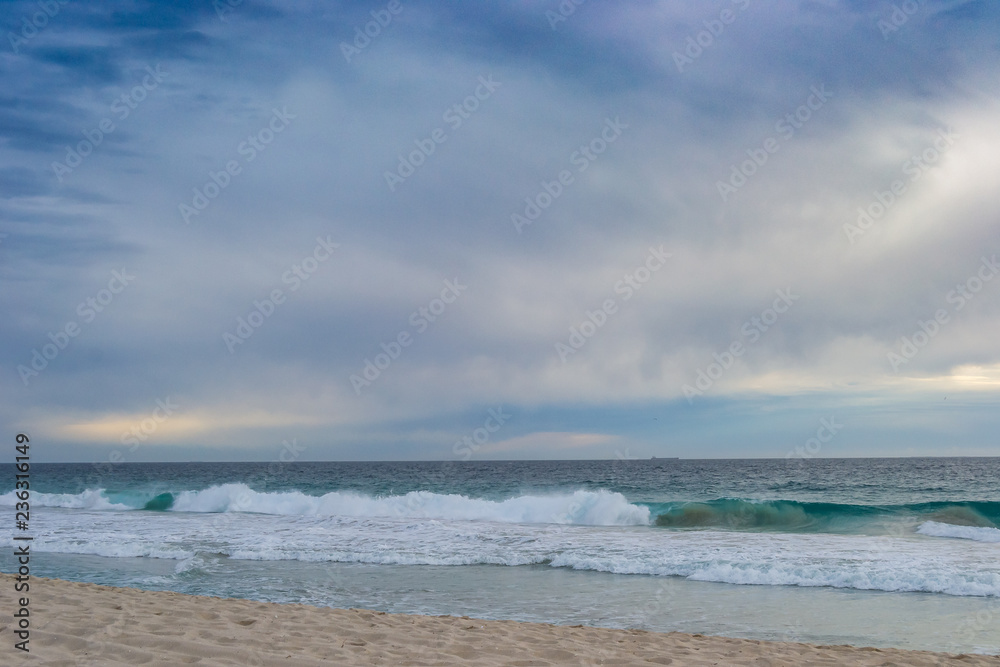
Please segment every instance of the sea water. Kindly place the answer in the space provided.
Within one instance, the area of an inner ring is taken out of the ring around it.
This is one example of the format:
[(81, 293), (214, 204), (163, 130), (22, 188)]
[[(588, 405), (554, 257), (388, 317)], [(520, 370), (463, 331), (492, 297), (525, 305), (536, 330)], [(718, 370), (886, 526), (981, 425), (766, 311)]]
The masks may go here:
[[(312, 463), (38, 464), (32, 465), (32, 574), (113, 585), (262, 600), (389, 611), (703, 633), (754, 638), (1000, 654), (1000, 458), (925, 458), (917, 459), (659, 460), (491, 462)], [(0, 468), (0, 505), (13, 510), (13, 466)], [(0, 570), (15, 569), (9, 548), (0, 559)]]

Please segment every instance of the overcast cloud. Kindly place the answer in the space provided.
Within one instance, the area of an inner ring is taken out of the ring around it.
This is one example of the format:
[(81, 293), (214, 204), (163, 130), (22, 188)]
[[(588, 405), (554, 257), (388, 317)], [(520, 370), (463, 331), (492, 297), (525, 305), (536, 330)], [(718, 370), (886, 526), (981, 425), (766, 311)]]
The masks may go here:
[(36, 461), (99, 461), (118, 450), (125, 461), (275, 459), (285, 439), (302, 445), (305, 459), (605, 458), (620, 456), (783, 457), (814, 436), (822, 418), (844, 424), (818, 456), (996, 455), (1000, 413), (1000, 218), (1000, 8), (984, 0), (630, 2), (324, 2), (5, 3), (0, 62), (0, 273), (4, 322), (0, 335), (0, 424), (33, 435)]

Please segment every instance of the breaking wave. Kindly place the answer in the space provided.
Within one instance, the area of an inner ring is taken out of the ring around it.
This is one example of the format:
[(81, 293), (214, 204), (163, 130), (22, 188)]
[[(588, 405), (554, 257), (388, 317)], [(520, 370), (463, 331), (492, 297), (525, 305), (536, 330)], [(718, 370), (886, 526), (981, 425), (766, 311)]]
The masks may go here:
[[(258, 492), (241, 483), (214, 486), (203, 490), (160, 494), (134, 505), (112, 502), (105, 490), (88, 490), (78, 495), (32, 493), (32, 503), (41, 506), (106, 510), (137, 510), (211, 513), (236, 512), (278, 515), (412, 518), (450, 520), (475, 520), (511, 523), (541, 523), (602, 526), (624, 526), (647, 525), (651, 522), (649, 507), (630, 504), (622, 494), (601, 490), (548, 495), (524, 495), (502, 500), (477, 499), (457, 494), (440, 494), (427, 491), (414, 491), (406, 494), (382, 497), (336, 491), (317, 496), (296, 491), (274, 492)], [(13, 492), (0, 496), (0, 504), (12, 504), (16, 502)]]
[(1000, 543), (1000, 529), (992, 527), (980, 527), (964, 525), (955, 525), (933, 521), (926, 521), (918, 527), (917, 532), (926, 536), (965, 539), (983, 542)]

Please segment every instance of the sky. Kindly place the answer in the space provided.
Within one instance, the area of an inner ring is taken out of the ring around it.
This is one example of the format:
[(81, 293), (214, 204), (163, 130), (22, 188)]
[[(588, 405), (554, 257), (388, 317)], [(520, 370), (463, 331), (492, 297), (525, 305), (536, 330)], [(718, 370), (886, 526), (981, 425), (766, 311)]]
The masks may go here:
[(999, 455), (1000, 397), (1000, 187), (1000, 5), (984, 0), (808, 0), (419, 2), (41, 2), (4, 2), (0, 59), (0, 432), (31, 437), (33, 461), (422, 460), (809, 457)]

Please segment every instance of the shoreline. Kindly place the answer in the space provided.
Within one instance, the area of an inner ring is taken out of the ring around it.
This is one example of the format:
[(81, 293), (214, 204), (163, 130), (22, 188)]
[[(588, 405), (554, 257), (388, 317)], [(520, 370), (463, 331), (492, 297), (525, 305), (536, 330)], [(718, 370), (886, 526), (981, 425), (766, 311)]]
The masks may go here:
[(1000, 657), (975, 654), (957, 655), (919, 651), (805, 644), (685, 634), (473, 619), (468, 617), (407, 615), (357, 609), (341, 609), (189, 595), (31, 577), (29, 593), (31, 620), (29, 654), (14, 649), (12, 615), (21, 594), (14, 591), (14, 575), (0, 573), (0, 637), (3, 641), (0, 655), (17, 654), (20, 660), (55, 665), (181, 665), (478, 665), (671, 665), (698, 667), (705, 665), (827, 665), (872, 666), (902, 664), (918, 667), (935, 665), (1000, 666)]

